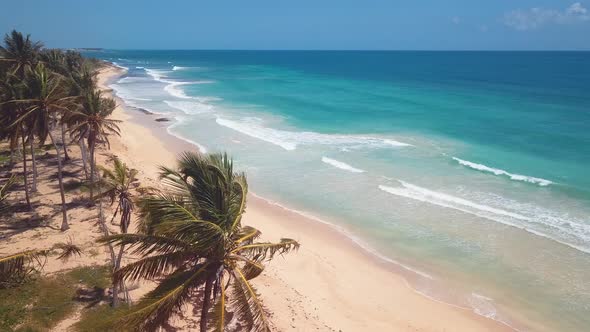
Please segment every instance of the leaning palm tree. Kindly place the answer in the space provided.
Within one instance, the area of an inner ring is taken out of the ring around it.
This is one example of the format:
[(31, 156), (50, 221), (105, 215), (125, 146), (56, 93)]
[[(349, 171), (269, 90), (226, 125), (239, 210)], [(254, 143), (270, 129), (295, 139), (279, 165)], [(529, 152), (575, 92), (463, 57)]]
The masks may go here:
[(112, 114), (116, 106), (114, 99), (103, 97), (100, 90), (93, 91), (88, 91), (82, 100), (81, 109), (77, 111), (70, 111), (66, 120), (71, 126), (70, 131), (75, 140), (79, 140), (86, 139), (88, 144), (90, 156), (90, 198), (94, 199), (95, 159), (95, 149), (97, 144), (106, 143), (110, 148), (110, 143), (108, 137), (111, 134), (120, 135), (120, 130), (117, 124), (122, 121), (107, 118)]
[[(119, 225), (121, 234), (127, 234), (134, 205), (132, 190), (132, 186), (135, 181), (138, 171), (134, 169), (129, 169), (126, 164), (116, 157), (113, 160), (113, 169), (98, 166), (104, 172), (99, 187), (102, 191), (98, 198), (105, 196), (111, 198), (111, 205), (117, 204), (110, 224), (112, 224), (117, 215), (120, 215)], [(113, 261), (113, 270), (115, 271), (120, 268), (125, 246), (120, 246), (117, 256), (112, 255)], [(120, 290), (126, 288), (123, 282), (113, 284), (113, 307), (118, 306), (118, 295)]]
[(141, 234), (122, 234), (101, 238), (101, 242), (122, 246), (127, 244), (134, 254), (139, 254), (142, 258), (114, 272), (114, 281), (127, 280), (134, 281), (142, 279), (161, 280), (158, 286), (150, 292), (120, 320), (129, 329), (153, 331), (167, 322), (169, 318), (195, 295), (199, 298), (200, 309), (200, 331), (204, 332), (213, 324), (216, 331), (223, 331), (230, 321), (228, 311), (233, 311), (232, 319), (246, 331), (270, 331), (269, 322), (258, 293), (249, 281), (263, 271), (263, 262), (272, 259), (276, 253), (282, 254), (298, 248), (299, 243), (291, 239), (282, 239), (279, 243), (255, 242), (261, 233), (254, 228), (242, 225), (241, 220), (246, 206), (247, 184), (244, 174), (234, 172), (232, 160), (225, 154), (203, 155), (187, 152), (179, 158), (177, 170), (161, 167), (161, 180), (169, 189), (164, 192), (154, 190), (152, 194), (139, 200)]
[(61, 228), (62, 231), (69, 229), (65, 199), (65, 192), (63, 184), (63, 168), (61, 154), (51, 129), (55, 128), (63, 112), (67, 111), (69, 106), (74, 98), (66, 95), (64, 91), (62, 78), (48, 71), (42, 63), (38, 63), (34, 68), (27, 71), (26, 80), (26, 91), (27, 99), (19, 100), (14, 101), (17, 103), (26, 105), (26, 109), (17, 121), (25, 121), (31, 117), (40, 118), (37, 122), (47, 124), (46, 132), (49, 137), (57, 155), (58, 167), (58, 180), (60, 192), (63, 218)]

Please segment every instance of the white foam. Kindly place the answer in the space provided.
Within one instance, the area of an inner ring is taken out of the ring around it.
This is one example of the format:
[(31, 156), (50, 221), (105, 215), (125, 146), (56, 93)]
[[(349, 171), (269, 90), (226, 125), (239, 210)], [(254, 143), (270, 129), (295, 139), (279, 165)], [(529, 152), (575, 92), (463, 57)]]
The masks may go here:
[[(572, 227), (571, 231), (554, 223), (553, 217), (544, 215), (540, 215), (534, 211), (525, 211), (513, 212), (478, 203), (465, 199), (427, 189), (400, 180), (396, 180), (403, 186), (399, 187), (394, 187), (379, 185), (378, 188), (390, 194), (415, 200), (446, 208), (452, 209), (517, 228), (538, 236), (549, 239), (572, 248), (583, 252), (590, 253), (590, 249), (587, 245), (590, 239), (588, 236), (589, 232), (588, 225), (583, 225), (570, 220), (568, 223)], [(548, 227), (559, 233), (559, 237), (553, 232), (548, 234)], [(574, 226), (579, 228), (583, 228), (583, 232), (578, 231)], [(582, 242), (584, 245), (577, 244)]]
[(198, 97), (193, 97), (189, 96), (179, 87), (183, 85), (204, 84), (209, 84), (214, 83), (214, 81), (208, 80), (191, 81), (187, 82), (168, 80), (170, 79), (165, 79), (166, 75), (171, 71), (145, 68), (147, 74), (151, 76), (155, 80), (167, 84), (164, 88), (164, 90), (174, 97), (182, 99), (198, 99)]
[(456, 161), (460, 164), (469, 168), (484, 172), (492, 173), (496, 175), (505, 176), (509, 177), (511, 180), (520, 181), (536, 184), (540, 186), (547, 186), (554, 183), (552, 181), (540, 178), (533, 177), (524, 175), (510, 173), (504, 170), (494, 168), (484, 165), (465, 160), (460, 159), (456, 157), (451, 158)]
[(182, 111), (183, 113), (197, 115), (197, 114), (210, 113), (213, 111), (213, 105), (208, 104), (203, 101), (173, 101), (165, 100), (164, 102), (171, 107), (175, 108)]
[(117, 81), (117, 83), (121, 83), (125, 84), (134, 83), (140, 82), (145, 80), (145, 78), (137, 77), (123, 77)]
[(112, 62), (113, 65), (117, 67), (126, 71), (130, 70), (129, 69), (129, 68), (118, 64), (117, 62)]
[(343, 170), (355, 173), (362, 173), (366, 171), (359, 169), (358, 169), (351, 166), (343, 162), (333, 159), (326, 157), (322, 157), (322, 162)]
[(489, 214), (500, 216), (504, 216), (525, 221), (529, 221), (529, 218), (517, 213), (511, 212), (477, 203), (461, 198), (427, 189), (399, 180), (397, 180), (401, 183), (402, 187), (391, 187), (379, 185), (380, 189), (389, 193), (400, 196), (413, 199), (440, 206), (454, 209), (480, 216), (486, 217)]
[(262, 126), (259, 120), (254, 118), (245, 118), (240, 121), (235, 121), (219, 117), (215, 120), (219, 125), (227, 127), (252, 137), (271, 143), (289, 151), (295, 150), (298, 145), (330, 145), (351, 148), (385, 148), (409, 146), (409, 144), (398, 142), (393, 140), (367, 136), (349, 135), (325, 134), (310, 132), (299, 132), (279, 130)]
[(137, 69), (145, 69), (145, 67), (139, 66), (134, 67)]
[(180, 86), (188, 84), (190, 84), (187, 82), (171, 82), (163, 88), (163, 89), (171, 95), (178, 98), (185, 99), (191, 99), (191, 97), (185, 94), (184, 90), (183, 90), (178, 87)]

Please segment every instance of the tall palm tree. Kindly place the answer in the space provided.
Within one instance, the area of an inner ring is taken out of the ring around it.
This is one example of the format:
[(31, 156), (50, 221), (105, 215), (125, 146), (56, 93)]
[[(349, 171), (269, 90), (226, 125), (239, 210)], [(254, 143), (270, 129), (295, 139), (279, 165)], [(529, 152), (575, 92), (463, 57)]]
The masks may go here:
[[(103, 176), (100, 182), (100, 188), (103, 190), (100, 196), (108, 196), (111, 200), (111, 205), (117, 203), (111, 222), (111, 224), (117, 215), (120, 215), (120, 234), (127, 234), (134, 205), (132, 191), (132, 185), (137, 179), (137, 170), (128, 168), (121, 160), (115, 157), (113, 160), (113, 168), (109, 169), (99, 166), (103, 172)], [(117, 308), (119, 299), (118, 296), (120, 289), (125, 289), (124, 282), (113, 284), (113, 306)], [(120, 246), (119, 251), (113, 263), (113, 271), (119, 270), (124, 251), (124, 246)]]
[(34, 68), (27, 71), (26, 80), (26, 94), (28, 98), (23, 100), (16, 100), (17, 103), (23, 103), (27, 106), (24, 114), (20, 116), (18, 121), (24, 121), (29, 118), (40, 118), (39, 122), (45, 123), (48, 127), (46, 131), (57, 154), (58, 168), (58, 180), (60, 191), (62, 210), (62, 220), (61, 231), (69, 229), (65, 199), (65, 192), (63, 184), (63, 168), (61, 154), (51, 129), (56, 126), (62, 113), (67, 110), (73, 99), (65, 94), (63, 84), (62, 78), (48, 71), (42, 63), (38, 63)]
[[(24, 109), (24, 105), (14, 102), (23, 97), (23, 84), (15, 75), (9, 74), (0, 83), (0, 99), (1, 105), (0, 122), (2, 130), (0, 132), (0, 138), (4, 138), (9, 140), (9, 145), (12, 150), (17, 149), (19, 138), (21, 141), (23, 169), (24, 190), (26, 203), (30, 211), (32, 208), (30, 197), (28, 179), (27, 157), (26, 150), (26, 138), (31, 135), (26, 131), (24, 121), (18, 120)], [(36, 176), (33, 177), (36, 181)]]
[(0, 46), (0, 61), (9, 63), (11, 68), (11, 72), (16, 75), (21, 79), (23, 79), (27, 68), (34, 66), (37, 62), (39, 53), (43, 46), (41, 42), (35, 42), (30, 39), (30, 35), (25, 36), (21, 33), (13, 29), (10, 34), (6, 34), (4, 38), (4, 46)]
[(110, 143), (108, 137), (111, 134), (120, 135), (120, 130), (117, 124), (122, 121), (107, 118), (112, 114), (116, 106), (115, 101), (110, 98), (104, 98), (100, 90), (88, 91), (82, 100), (81, 109), (77, 111), (70, 111), (66, 120), (71, 126), (70, 131), (75, 140), (87, 139), (90, 155), (90, 198), (94, 199), (95, 159), (95, 149), (97, 144), (106, 143), (110, 148)]
[[(29, 34), (25, 37), (22, 33), (12, 30), (10, 34), (6, 34), (4, 38), (4, 46), (0, 46), (0, 61), (9, 72), (9, 75), (15, 77), (20, 81), (24, 81), (27, 70), (34, 66), (38, 62), (40, 53), (43, 46), (41, 42), (32, 41)], [(29, 134), (27, 138), (29, 142), (32, 156), (33, 166), (33, 177), (32, 190), (36, 192), (36, 182), (37, 174), (34, 145), (34, 135)], [(25, 175), (25, 189), (28, 190), (26, 163), (26, 158), (23, 164)], [(23, 132), (23, 124), (19, 124), (14, 130)], [(27, 202), (30, 208), (30, 202), (28, 198), (28, 193), (26, 193)], [(16, 84), (13, 79), (13, 84)], [(23, 151), (26, 149), (23, 146)]]
[(114, 281), (163, 278), (157, 287), (149, 293), (122, 318), (122, 323), (133, 329), (153, 331), (162, 325), (195, 294), (201, 299), (200, 332), (206, 332), (209, 323), (214, 325), (216, 331), (223, 331), (229, 320), (227, 312), (232, 309), (234, 318), (246, 331), (270, 331), (269, 322), (258, 294), (249, 281), (263, 271), (263, 261), (272, 259), (276, 253), (282, 254), (298, 248), (299, 244), (293, 239), (282, 239), (279, 243), (255, 242), (261, 233), (255, 228), (241, 225), (241, 219), (246, 207), (247, 184), (244, 173), (234, 173), (232, 160), (225, 154), (202, 155), (186, 151), (179, 159), (177, 169), (161, 168), (161, 179), (168, 189), (164, 192), (157, 191), (139, 200), (141, 234), (120, 234), (102, 238), (101, 242), (122, 246), (127, 244), (133, 253), (142, 255), (141, 259), (114, 272)]

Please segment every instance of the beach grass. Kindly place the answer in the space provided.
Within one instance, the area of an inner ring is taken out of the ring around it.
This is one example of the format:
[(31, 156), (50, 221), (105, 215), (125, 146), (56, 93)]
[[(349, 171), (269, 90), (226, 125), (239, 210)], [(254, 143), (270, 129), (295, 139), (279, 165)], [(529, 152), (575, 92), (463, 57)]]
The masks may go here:
[(79, 304), (88, 301), (80, 297), (80, 292), (84, 290), (91, 290), (96, 294), (107, 287), (110, 282), (108, 267), (99, 266), (88, 266), (76, 268), (67, 272), (43, 277), (37, 276), (31, 282), (27, 282), (17, 287), (0, 289), (0, 331), (50, 331), (57, 323), (71, 315)]

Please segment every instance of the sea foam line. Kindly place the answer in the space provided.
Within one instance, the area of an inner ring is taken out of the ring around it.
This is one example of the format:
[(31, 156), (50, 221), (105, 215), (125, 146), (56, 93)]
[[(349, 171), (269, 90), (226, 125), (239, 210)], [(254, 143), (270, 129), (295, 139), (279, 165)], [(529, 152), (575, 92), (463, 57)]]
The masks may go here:
[[(446, 208), (452, 209), (510, 226), (523, 230), (527, 232), (553, 241), (585, 253), (590, 253), (590, 249), (586, 246), (578, 245), (562, 239), (550, 235), (527, 226), (534, 223), (538, 223), (544, 218), (538, 217), (531, 217), (478, 203), (468, 200), (450, 195), (434, 191), (411, 184), (401, 180), (397, 180), (403, 187), (394, 187), (379, 185), (379, 189), (390, 194), (411, 199)], [(571, 239), (581, 240), (586, 243), (582, 235), (569, 232), (564, 233)], [(564, 232), (563, 228), (559, 228), (554, 225), (542, 223), (542, 227), (552, 227)], [(506, 217), (525, 223), (523, 224), (507, 219)]]
[[(486, 212), (525, 221), (529, 221), (529, 218), (520, 214), (511, 212), (477, 203), (461, 198), (427, 189), (399, 180), (397, 181), (401, 183), (402, 187), (391, 187), (379, 185), (379, 189), (392, 194), (448, 208), (459, 210), (463, 212), (474, 214), (480, 216), (481, 212)], [(484, 216), (484, 218), (489, 218)]]
[(237, 131), (249, 136), (271, 143), (289, 151), (295, 150), (298, 145), (320, 145), (345, 146), (350, 149), (371, 147), (376, 148), (406, 147), (412, 145), (390, 139), (379, 138), (367, 136), (351, 135), (324, 134), (313, 132), (300, 132), (280, 130), (266, 127), (261, 125), (259, 120), (252, 118), (245, 118), (238, 121), (217, 117), (216, 122), (220, 125)]
[(345, 163), (337, 160), (326, 157), (322, 157), (321, 160), (325, 163), (340, 169), (354, 173), (361, 173), (365, 172), (364, 170), (353, 167), (348, 164)]
[(508, 176), (511, 180), (520, 181), (536, 184), (540, 186), (547, 186), (554, 183), (552, 181), (540, 178), (533, 177), (524, 175), (510, 173), (504, 170), (494, 168), (484, 165), (461, 159), (455, 157), (451, 158), (456, 161), (460, 164), (469, 168), (484, 172), (491, 173), (498, 175)]

